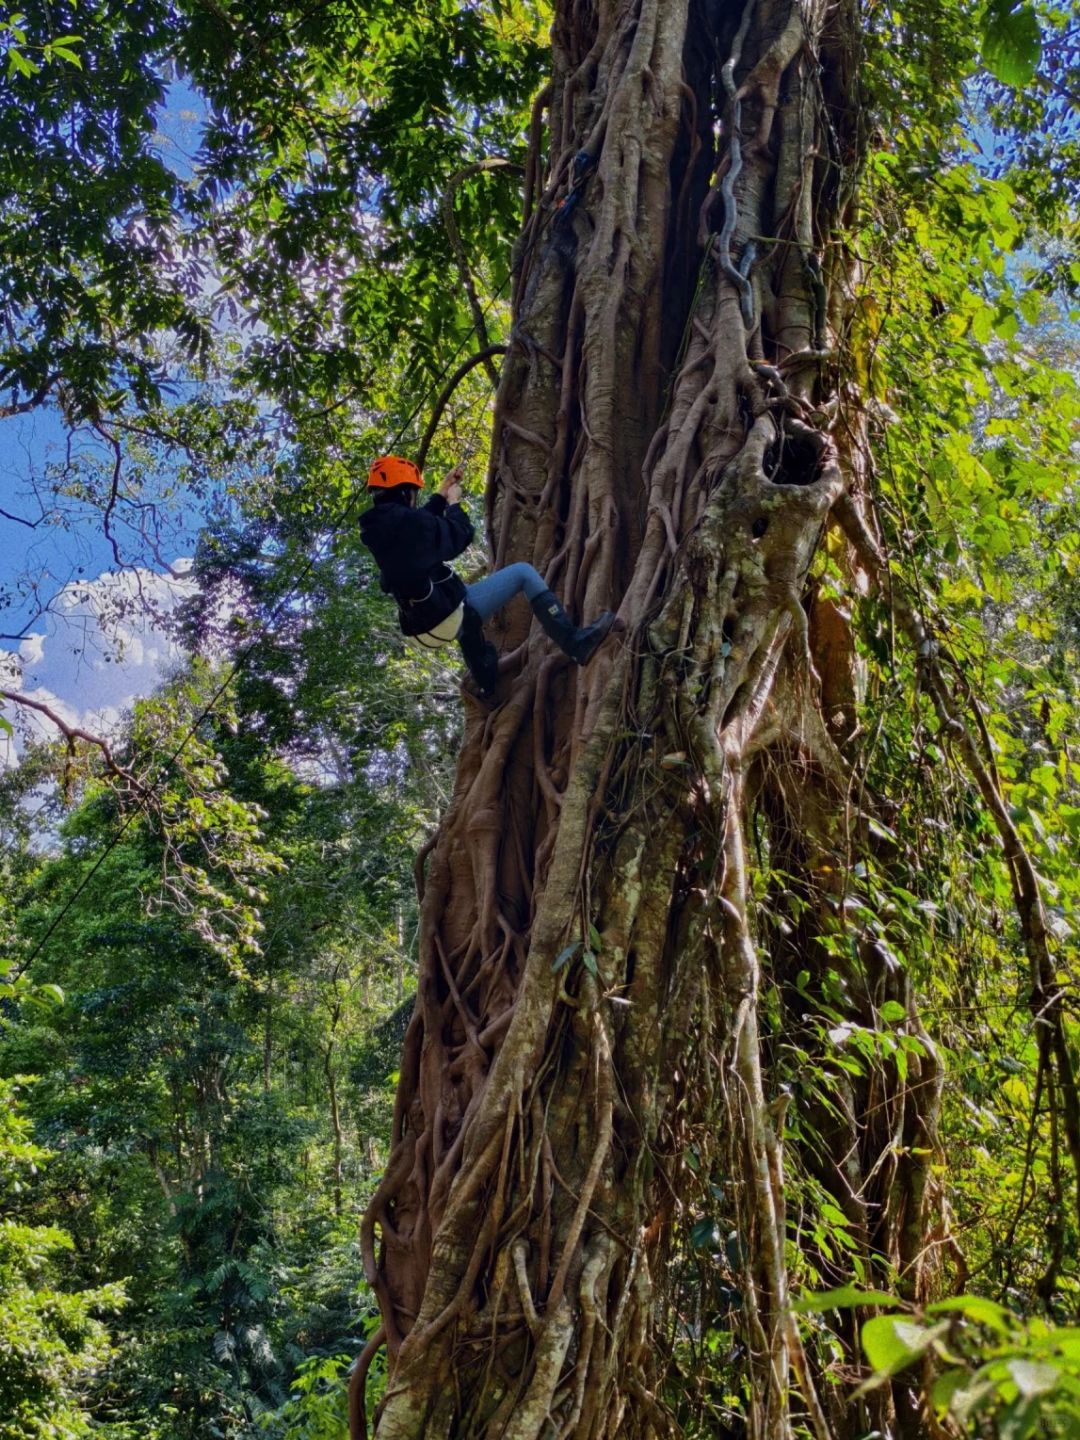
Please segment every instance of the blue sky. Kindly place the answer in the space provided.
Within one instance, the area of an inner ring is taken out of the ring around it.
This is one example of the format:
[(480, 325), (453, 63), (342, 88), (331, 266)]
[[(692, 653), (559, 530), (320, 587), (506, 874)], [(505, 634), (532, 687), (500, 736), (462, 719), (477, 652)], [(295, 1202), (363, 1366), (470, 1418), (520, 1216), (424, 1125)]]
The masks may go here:
[[(179, 493), (163, 511), (159, 553), (136, 532), (136, 512), (118, 507), (114, 529), (124, 563), (134, 568), (117, 578), (114, 552), (102, 527), (100, 510), (68, 488), (57, 503), (55, 481), (62, 471), (72, 480), (112, 463), (109, 451), (91, 430), (70, 433), (56, 408), (47, 404), (32, 412), (0, 421), (0, 659), (5, 681), (56, 702), (69, 719), (111, 716), (153, 687), (164, 668), (178, 659), (178, 652), (153, 615), (137, 621), (131, 601), (144, 593), (158, 612), (167, 613), (187, 587), (168, 581), (163, 568), (192, 555), (202, 517), (199, 509)], [(171, 168), (185, 181), (192, 175), (202, 129), (202, 99), (183, 81), (171, 84), (158, 118), (157, 145)], [(170, 475), (157, 478), (168, 489)]]
[[(34, 501), (34, 482), (44, 480), (48, 469), (63, 464), (70, 436), (55, 407), (47, 405), (27, 415), (13, 417), (0, 423), (0, 510), (7, 513), (0, 516), (0, 632), (17, 633), (34, 614), (35, 600), (23, 594), (19, 581), (28, 566), (42, 585), (41, 594), (48, 597), (79, 573), (93, 577), (114, 565), (112, 550), (90, 508), (69, 503), (57, 523), (41, 523), (42, 505)], [(163, 158), (181, 179), (191, 179), (202, 132), (204, 109), (202, 98), (183, 80), (170, 84), (158, 120), (156, 143)], [(197, 512), (176, 515), (178, 553), (189, 553), (200, 520)], [(87, 432), (76, 438), (76, 450), (88, 458), (95, 448), (104, 457), (104, 448)], [(35, 529), (10, 518), (11, 514), (38, 525)], [(132, 560), (147, 560), (153, 557), (138, 554), (133, 547)]]
[[(16, 633), (33, 613), (33, 602), (20, 593), (19, 579), (28, 564), (43, 583), (43, 593), (54, 593), (78, 572), (96, 576), (114, 563), (111, 548), (90, 508), (69, 503), (68, 512), (53, 523), (42, 523), (42, 504), (35, 502), (35, 481), (43, 480), (49, 468), (63, 464), (70, 435), (54, 406), (47, 406), (0, 422), (0, 510), (38, 523), (35, 530), (0, 515), (0, 596), (4, 604), (0, 631)], [(164, 104), (157, 116), (156, 148), (181, 180), (190, 180), (203, 128), (203, 99), (186, 81), (176, 80), (168, 87)], [(180, 549), (189, 551), (200, 519), (195, 513), (177, 516)], [(104, 448), (86, 431), (76, 438), (76, 450), (88, 456), (95, 447), (104, 455)], [(134, 560), (151, 558), (132, 553)]]
[[(41, 605), (49, 603), (64, 586), (115, 568), (113, 550), (103, 530), (99, 509), (74, 497), (63, 497), (57, 504), (49, 477), (62, 468), (69, 452), (79, 465), (106, 465), (111, 460), (100, 440), (84, 430), (71, 436), (55, 410), (44, 406), (35, 412), (3, 421), (0, 430), (0, 576), (0, 647), (14, 649), (28, 624), (33, 628)], [(124, 561), (159, 569), (159, 558), (169, 564), (179, 556), (191, 555), (201, 520), (200, 511), (179, 499), (163, 516), (161, 556), (143, 542), (120, 509), (114, 529)]]

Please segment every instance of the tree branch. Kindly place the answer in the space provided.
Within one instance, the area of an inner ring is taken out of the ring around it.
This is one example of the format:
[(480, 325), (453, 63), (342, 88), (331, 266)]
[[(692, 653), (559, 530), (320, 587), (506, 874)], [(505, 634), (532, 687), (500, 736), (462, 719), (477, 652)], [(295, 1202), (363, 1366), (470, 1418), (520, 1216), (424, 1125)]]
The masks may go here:
[(0, 698), (40, 714), (56, 727), (67, 742), (69, 753), (74, 755), (77, 740), (98, 748), (109, 772), (128, 783), (140, 794), (145, 793), (145, 788), (142, 782), (116, 760), (109, 744), (105, 739), (68, 722), (52, 707), (43, 702), (17, 691), (0, 689)]
[(348, 1414), (351, 1440), (367, 1440), (367, 1430), (365, 1396), (367, 1375), (375, 1355), (386, 1339), (385, 1325), (380, 1324), (368, 1341), (355, 1364), (348, 1386)]
[(102, 517), (104, 533), (111, 547), (116, 565), (123, 568), (123, 563), (118, 544), (112, 532), (111, 521), (119, 496), (123, 452), (119, 441), (115, 435), (102, 424), (96, 422), (92, 428), (110, 447), (113, 453), (113, 465), (110, 481), (109, 495)]
[(59, 378), (59, 373), (55, 372), (46, 378), (35, 392), (25, 400), (8, 405), (0, 406), (0, 419), (4, 419), (27, 413), (36, 408), (45, 400), (54, 385)]
[(42, 522), (41, 518), (37, 521), (31, 521), (25, 518), (11, 513), (0, 507), (0, 518), (19, 524), (31, 529), (36, 529)]
[[(474, 174), (497, 169), (510, 168), (520, 171), (522, 167), (502, 157), (492, 156), (470, 164), (451, 176), (442, 199), (444, 221), (453, 252), (463, 281), (473, 316), (476, 334), (485, 350), (489, 347), (489, 338), (484, 315), (457, 225), (454, 207), (454, 196), (461, 183)], [(489, 356), (485, 356), (484, 363), (493, 387), (498, 385), (498, 374)]]
[[(416, 463), (423, 470), (428, 450), (433, 439), (444, 410), (457, 387), (465, 376), (479, 364), (489, 365), (491, 358), (495, 355), (505, 355), (510, 347), (503, 344), (490, 344), (464, 361), (452, 375), (436, 400), (426, 429), (417, 452)], [(494, 383), (498, 383), (497, 373)]]

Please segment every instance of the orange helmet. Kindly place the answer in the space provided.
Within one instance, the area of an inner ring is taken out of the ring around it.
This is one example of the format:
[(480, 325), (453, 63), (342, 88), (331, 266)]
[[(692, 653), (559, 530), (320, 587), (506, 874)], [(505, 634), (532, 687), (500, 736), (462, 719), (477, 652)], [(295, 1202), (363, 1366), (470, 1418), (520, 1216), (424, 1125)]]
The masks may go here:
[(390, 489), (405, 485), (422, 488), (423, 480), (419, 469), (411, 460), (391, 455), (377, 458), (370, 468), (368, 479), (368, 488)]

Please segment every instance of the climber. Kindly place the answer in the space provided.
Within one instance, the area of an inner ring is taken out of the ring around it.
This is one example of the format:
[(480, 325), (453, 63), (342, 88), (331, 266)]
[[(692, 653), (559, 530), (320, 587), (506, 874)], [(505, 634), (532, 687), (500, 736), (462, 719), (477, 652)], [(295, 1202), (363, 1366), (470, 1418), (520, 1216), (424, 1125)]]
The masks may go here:
[(512, 564), (467, 587), (447, 563), (464, 551), (473, 539), (473, 526), (461, 504), (461, 464), (451, 470), (425, 506), (415, 507), (423, 482), (419, 468), (409, 460), (387, 455), (374, 461), (367, 480), (373, 503), (360, 519), (361, 538), (379, 565), (381, 588), (397, 601), (402, 632), (425, 648), (439, 648), (457, 641), (470, 671), (485, 697), (494, 693), (498, 670), (496, 647), (484, 639), (482, 623), (519, 593), (525, 594), (546, 633), (579, 665), (586, 664), (615, 623), (615, 616), (606, 611), (589, 627), (575, 627), (539, 573), (528, 563)]

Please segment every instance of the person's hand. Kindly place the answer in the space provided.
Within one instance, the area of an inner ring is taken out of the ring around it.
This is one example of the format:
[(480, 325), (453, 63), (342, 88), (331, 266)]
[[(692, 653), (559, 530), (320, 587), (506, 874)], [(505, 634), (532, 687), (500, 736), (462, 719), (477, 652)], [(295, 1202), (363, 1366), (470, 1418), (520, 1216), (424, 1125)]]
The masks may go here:
[(463, 464), (458, 464), (445, 477), (440, 486), (437, 493), (443, 496), (449, 504), (459, 503), (462, 497), (462, 490)]

